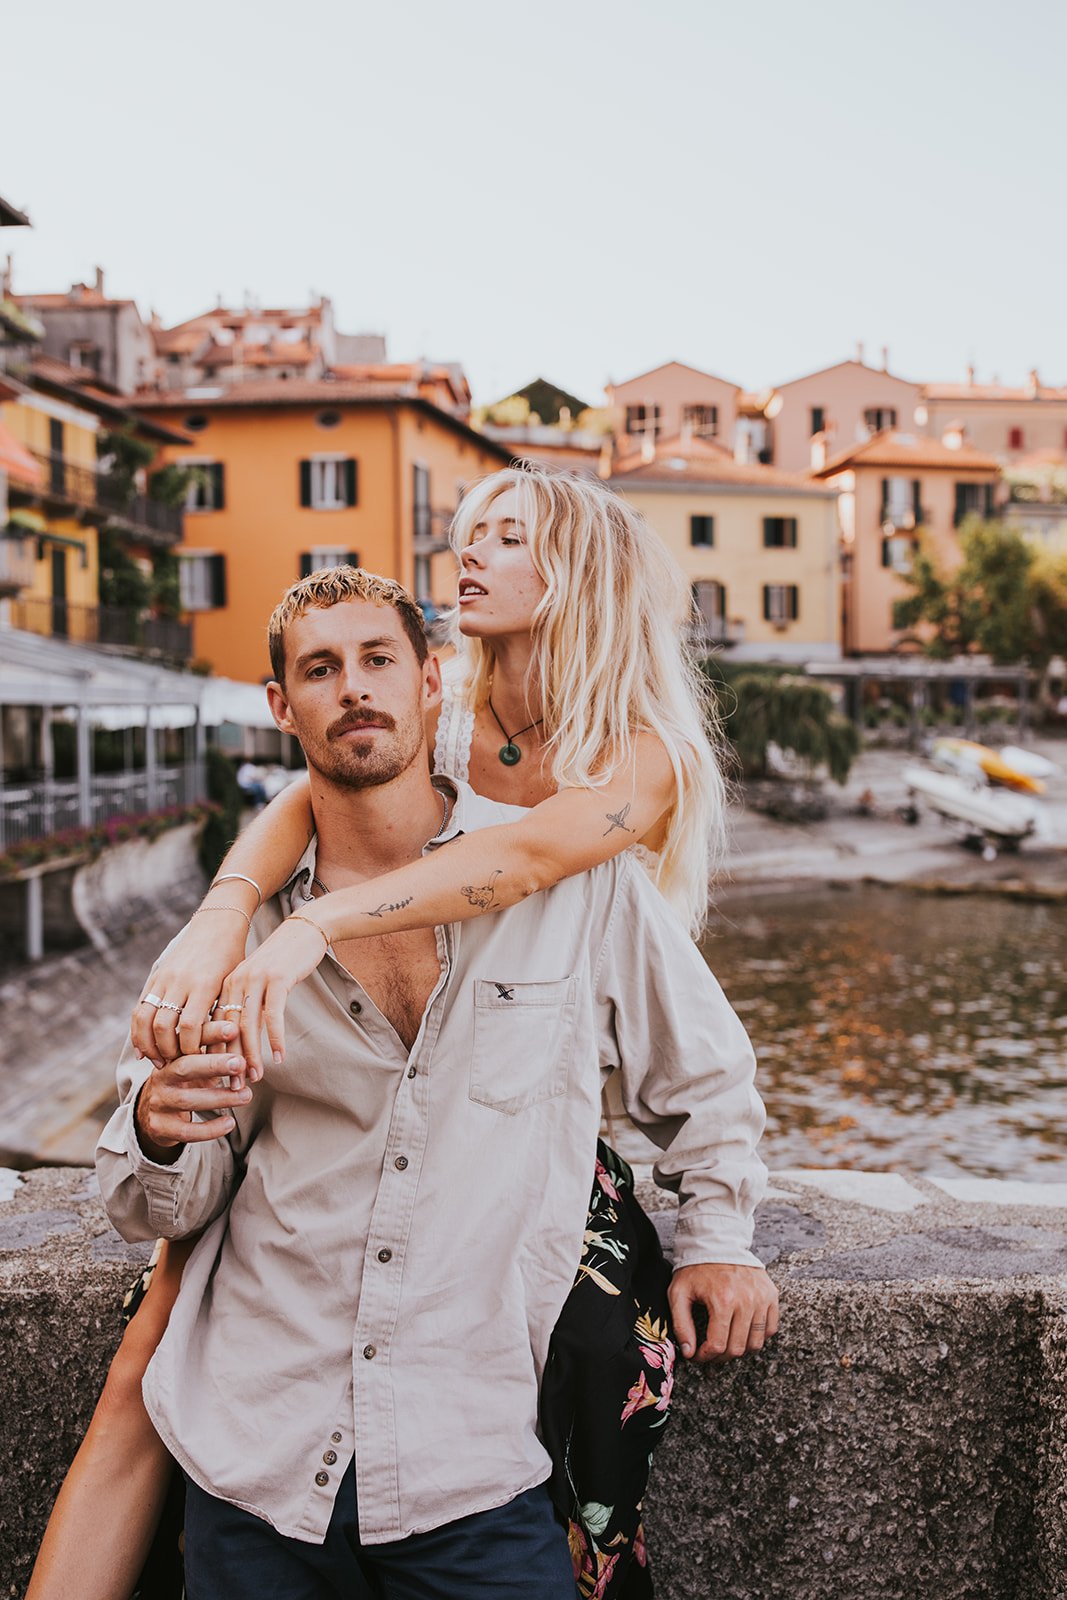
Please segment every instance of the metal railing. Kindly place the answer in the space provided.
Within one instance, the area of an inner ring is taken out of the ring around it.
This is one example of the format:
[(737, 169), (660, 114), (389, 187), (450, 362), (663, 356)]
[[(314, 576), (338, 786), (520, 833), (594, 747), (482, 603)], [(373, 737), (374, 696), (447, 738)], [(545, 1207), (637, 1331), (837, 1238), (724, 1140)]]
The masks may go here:
[[(143, 815), (175, 806), (193, 804), (201, 797), (197, 765), (191, 762), (176, 766), (157, 767), (151, 783), (145, 770), (89, 778), (90, 825), (102, 824), (115, 817)], [(44, 780), (0, 788), (0, 844), (2, 848), (84, 826), (79, 785), (76, 780)]]
[(447, 547), (450, 527), (456, 510), (433, 509), (428, 506), (415, 505), (413, 515), (413, 525), (414, 548), (416, 554), (434, 553)]
[(60, 453), (34, 449), (30, 452), (45, 470), (45, 481), (40, 490), (45, 496), (62, 500), (84, 509), (101, 510), (107, 514), (109, 522), (156, 540), (179, 541), (183, 531), (183, 512), (181, 508), (166, 505), (148, 496), (128, 493), (125, 488), (95, 466), (72, 462)]
[(61, 598), (30, 597), (11, 599), (9, 617), (12, 626), (43, 636), (64, 638), (73, 642), (103, 646), (179, 663), (187, 662), (192, 656), (192, 624), (168, 618), (143, 617), (134, 609), (105, 605), (93, 607), (78, 605)]

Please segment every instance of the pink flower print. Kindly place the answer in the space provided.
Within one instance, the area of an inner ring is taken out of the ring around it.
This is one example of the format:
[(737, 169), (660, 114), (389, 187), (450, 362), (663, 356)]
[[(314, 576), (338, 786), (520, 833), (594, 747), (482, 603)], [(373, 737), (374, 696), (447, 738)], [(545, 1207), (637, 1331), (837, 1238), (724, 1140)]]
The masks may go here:
[(657, 1404), (657, 1398), (649, 1387), (643, 1370), (629, 1391), (628, 1398), (621, 1417), (622, 1426), (640, 1410)]
[(596, 1181), (604, 1192), (611, 1198), (616, 1200), (620, 1198), (617, 1189), (603, 1164), (597, 1159), (595, 1165), (595, 1173)]

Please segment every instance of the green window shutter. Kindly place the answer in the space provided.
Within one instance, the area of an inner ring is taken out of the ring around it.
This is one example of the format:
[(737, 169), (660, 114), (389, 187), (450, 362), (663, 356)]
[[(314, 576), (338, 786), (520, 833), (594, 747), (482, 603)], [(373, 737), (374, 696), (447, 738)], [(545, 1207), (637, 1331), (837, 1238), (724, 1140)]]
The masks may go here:
[(209, 587), (212, 608), (224, 608), (227, 602), (227, 588), (226, 559), (225, 555), (220, 554), (208, 557), (209, 581)]
[(884, 477), (881, 481), (881, 518), (884, 522), (887, 518), (889, 503), (889, 479)]
[(995, 513), (994, 488), (993, 483), (987, 483), (983, 488), (984, 512), (985, 517), (989, 519), (993, 517)]
[(311, 575), (312, 570), (312, 557), (310, 552), (302, 552), (299, 556), (299, 575), (300, 579), (304, 579)]
[(798, 541), (798, 522), (796, 517), (784, 519), (785, 532), (786, 536), (784, 543), (791, 548), (796, 548)]
[(299, 503), (301, 507), (308, 508), (312, 505), (311, 484), (311, 460), (300, 460), (299, 465)]
[(764, 585), (762, 590), (763, 604), (763, 619), (769, 621), (771, 616), (770, 589), (770, 585)]
[(211, 463), (209, 470), (212, 483), (213, 508), (217, 510), (225, 509), (225, 468), (222, 462)]
[(345, 497), (345, 506), (354, 507), (357, 503), (358, 484), (357, 477), (357, 463), (354, 458), (349, 458), (344, 463)]
[(788, 586), (787, 613), (790, 620), (797, 620), (799, 612), (799, 593), (798, 586), (793, 585)]
[(359, 567), (360, 563), (359, 552), (355, 550), (349, 550), (346, 554), (346, 563), (353, 567)]
[(922, 518), (922, 507), (921, 480), (912, 480), (912, 504), (914, 517), (916, 526), (920, 525)]
[(967, 484), (955, 483), (955, 492), (954, 526), (959, 527), (967, 513)]

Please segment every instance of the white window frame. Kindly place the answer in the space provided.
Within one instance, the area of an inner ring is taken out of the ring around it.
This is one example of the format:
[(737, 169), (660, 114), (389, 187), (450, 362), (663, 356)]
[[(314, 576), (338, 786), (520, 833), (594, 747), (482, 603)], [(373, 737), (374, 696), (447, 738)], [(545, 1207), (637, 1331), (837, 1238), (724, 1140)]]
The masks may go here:
[[(864, 423), (871, 434), (887, 430), (891, 430), (897, 428), (897, 413), (896, 408), (887, 406), (875, 406), (864, 409)], [(888, 417), (890, 421), (884, 422), (870, 420), (879, 418)]]
[[(191, 480), (187, 486), (185, 506), (186, 513), (195, 514), (215, 511), (219, 509), (214, 503), (214, 479), (210, 476), (202, 480)], [(175, 464), (185, 468), (201, 468), (222, 466), (225, 474), (225, 465), (216, 457), (184, 457), (178, 459)], [(198, 497), (201, 493), (209, 497), (209, 503), (198, 503)]]
[(345, 453), (317, 453), (309, 457), (310, 469), (310, 508), (316, 510), (348, 509), (344, 479), (344, 467), (350, 456)]
[(219, 552), (199, 551), (179, 552), (179, 599), (182, 612), (201, 612), (217, 609), (212, 596), (210, 578), (210, 562)]
[[(789, 591), (798, 587), (797, 585), (783, 584), (770, 584), (766, 585), (768, 600), (767, 607), (768, 615), (767, 619), (772, 626), (779, 627), (787, 626), (796, 619), (789, 615)], [(799, 610), (799, 590), (796, 602)]]
[(345, 563), (350, 552), (351, 546), (347, 545), (329, 545), (312, 547), (307, 553), (310, 559), (312, 572), (325, 568), (340, 565)]
[(913, 565), (915, 552), (915, 538), (909, 533), (898, 533), (884, 537), (884, 550), (889, 559), (883, 562), (884, 569), (902, 575), (910, 573)]
[[(682, 425), (689, 428), (695, 438), (714, 438), (718, 436), (719, 426), (719, 405), (706, 402), (683, 403), (682, 414)], [(693, 413), (705, 413), (706, 420), (698, 421)]]
[(886, 501), (884, 519), (897, 527), (914, 526), (914, 505), (912, 479), (900, 476), (888, 475)]

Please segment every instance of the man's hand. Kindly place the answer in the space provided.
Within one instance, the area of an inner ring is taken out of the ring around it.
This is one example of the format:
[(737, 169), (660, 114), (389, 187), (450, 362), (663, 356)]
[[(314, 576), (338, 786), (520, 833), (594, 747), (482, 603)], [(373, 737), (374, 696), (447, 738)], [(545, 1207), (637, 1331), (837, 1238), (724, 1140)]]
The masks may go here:
[[(721, 1264), (696, 1264), (676, 1270), (667, 1294), (675, 1333), (683, 1356), (702, 1362), (720, 1363), (762, 1348), (765, 1339), (778, 1332), (778, 1292), (763, 1268)], [(699, 1304), (707, 1308), (708, 1328), (703, 1342), (697, 1350), (693, 1307)]]
[[(246, 1063), (241, 1055), (195, 1053), (177, 1057), (154, 1069), (140, 1091), (134, 1115), (139, 1145), (150, 1160), (167, 1165), (175, 1163), (185, 1144), (221, 1138), (232, 1132), (236, 1124), (229, 1108), (250, 1102), (253, 1093), (246, 1083)], [(222, 1051), (237, 1035), (237, 1026), (231, 1022), (210, 1022), (204, 1025), (203, 1036), (206, 1046)], [(221, 1113), (202, 1122), (193, 1121), (193, 1113)]]

